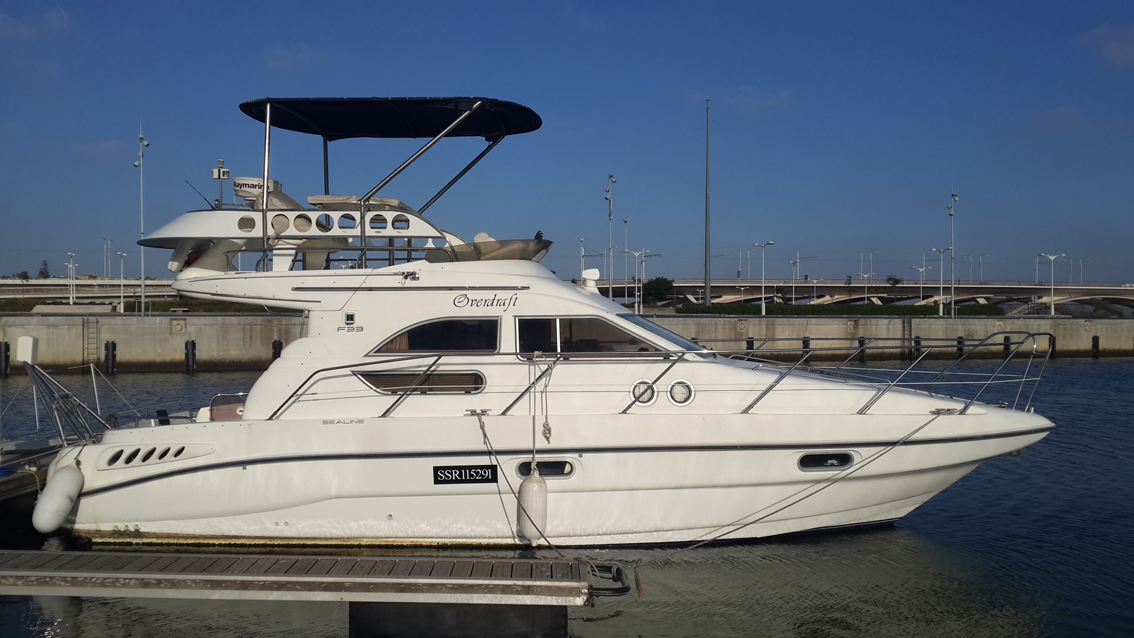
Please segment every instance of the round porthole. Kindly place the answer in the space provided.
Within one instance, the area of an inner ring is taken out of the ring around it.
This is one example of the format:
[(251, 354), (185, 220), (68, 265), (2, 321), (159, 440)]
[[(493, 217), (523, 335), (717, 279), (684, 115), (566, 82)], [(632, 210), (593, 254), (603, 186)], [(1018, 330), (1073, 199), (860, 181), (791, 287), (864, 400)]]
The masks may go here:
[(394, 217), (391, 225), (394, 230), (408, 230), (410, 226), (410, 222), (409, 218), (405, 215), (399, 214)]
[(338, 227), (341, 229), (354, 229), (358, 225), (354, 215), (349, 213), (340, 216), (338, 222)]
[(681, 379), (673, 381), (669, 386), (668, 391), (669, 400), (676, 406), (685, 406), (692, 402), (695, 395), (693, 387), (688, 381)]
[(656, 391), (651, 381), (643, 379), (634, 383), (630, 391), (631, 397), (638, 405), (647, 406), (652, 404), (656, 399)]
[(369, 228), (372, 230), (384, 230), (387, 228), (388, 224), (386, 217), (380, 214), (376, 214), (369, 217)]
[(300, 214), (295, 217), (293, 224), (295, 230), (306, 233), (311, 229), (312, 225), (311, 218), (305, 214)]
[(321, 232), (329, 232), (334, 226), (334, 221), (330, 214), (324, 213), (317, 216), (315, 224), (317, 229)]
[(242, 232), (249, 233), (255, 229), (256, 225), (256, 221), (254, 217), (246, 215), (238, 219), (237, 225), (239, 230)]
[(286, 215), (278, 214), (272, 218), (271, 223), (272, 229), (274, 234), (282, 234), (289, 230), (290, 226), (290, 221)]

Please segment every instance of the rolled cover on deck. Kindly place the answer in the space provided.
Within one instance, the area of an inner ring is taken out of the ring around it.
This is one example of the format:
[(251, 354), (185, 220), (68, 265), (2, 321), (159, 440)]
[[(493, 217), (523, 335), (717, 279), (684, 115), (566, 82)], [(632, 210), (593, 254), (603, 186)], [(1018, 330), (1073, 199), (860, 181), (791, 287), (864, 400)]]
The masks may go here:
[(248, 101), (239, 105), (242, 112), (263, 123), (265, 119), (265, 106), (269, 101), (273, 106), (271, 123), (273, 127), (321, 136), (331, 141), (352, 138), (433, 138), (480, 100), (481, 106), (446, 137), (482, 137), (489, 139), (535, 131), (542, 126), (542, 120), (531, 108), (512, 102), (481, 97), (447, 98), (370, 98), (266, 98)]

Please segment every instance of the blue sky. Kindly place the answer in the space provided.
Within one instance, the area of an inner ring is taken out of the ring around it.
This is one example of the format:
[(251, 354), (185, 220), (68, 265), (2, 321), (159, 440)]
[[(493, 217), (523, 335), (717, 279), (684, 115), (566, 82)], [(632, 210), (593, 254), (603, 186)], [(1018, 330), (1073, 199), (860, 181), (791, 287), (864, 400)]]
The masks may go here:
[[(922, 255), (949, 244), (948, 198), (957, 190), (957, 276), (968, 279), (968, 255), (984, 255), (985, 279), (1032, 280), (1036, 253), (1067, 253), (1077, 281), (1082, 257), (1088, 281), (1134, 282), (1134, 5), (1125, 2), (571, 3), (240, 3), (0, 2), (0, 273), (35, 271), (43, 258), (61, 275), (68, 250), (77, 253), (80, 273), (101, 273), (101, 236), (129, 254), (127, 274), (137, 275), (138, 175), (134, 167), (139, 121), (152, 144), (146, 155), (146, 222), (149, 230), (202, 203), (184, 180), (215, 198), (209, 171), (221, 157), (237, 176), (259, 174), (263, 127), (236, 109), (243, 100), (271, 96), (490, 96), (526, 104), (543, 116), (543, 129), (507, 140), (429, 211), (428, 218), (467, 239), (482, 230), (498, 238), (531, 237), (538, 229), (557, 243), (544, 263), (566, 279), (578, 272), (579, 238), (594, 253), (607, 243), (606, 172), (614, 172), (616, 275), (622, 276), (623, 218), (629, 217), (630, 248), (661, 253), (649, 262), (649, 276), (700, 277), (703, 252), (705, 99), (712, 99), (712, 203), (715, 276), (735, 277), (738, 249), (769, 240), (767, 276), (788, 277), (797, 250), (810, 277), (841, 278), (859, 271), (858, 251), (875, 251), (874, 273), (916, 278)], [(331, 143), (332, 193), (363, 194), (423, 142), (362, 140)], [(482, 147), (478, 140), (444, 142), (383, 192), (418, 207)], [(273, 137), (273, 175), (296, 200), (322, 191), (320, 141), (285, 131)], [(147, 251), (148, 273), (164, 276), (165, 251)], [(1068, 262), (1056, 263), (1056, 280), (1068, 280)]]

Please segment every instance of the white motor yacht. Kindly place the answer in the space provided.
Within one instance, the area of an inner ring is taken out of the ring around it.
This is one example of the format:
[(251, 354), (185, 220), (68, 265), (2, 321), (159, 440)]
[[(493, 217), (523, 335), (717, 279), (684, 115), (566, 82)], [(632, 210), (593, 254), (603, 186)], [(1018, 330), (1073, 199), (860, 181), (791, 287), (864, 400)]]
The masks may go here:
[[(367, 544), (610, 545), (744, 539), (897, 520), (992, 457), (1013, 453), (1043, 438), (1054, 426), (1023, 402), (992, 404), (956, 398), (896, 381), (866, 381), (704, 348), (631, 313), (599, 292), (596, 271), (586, 271), (580, 284), (562, 281), (539, 263), (552, 244), (542, 238), (498, 241), (481, 232), (471, 243), (434, 225), (423, 213), (504, 137), (537, 130), (542, 120), (525, 106), (489, 98), (269, 99), (245, 102), (240, 109), (265, 124), (264, 175), (232, 182), (249, 204), (188, 212), (138, 243), (172, 250), (173, 288), (189, 297), (240, 301), (305, 311), (305, 335), (287, 346), (246, 395), (222, 395), (185, 418), (109, 428), (94, 442), (65, 448), (56, 458), (34, 521), (44, 533), (61, 528), (105, 542)], [(314, 194), (302, 206), (269, 178), (269, 151), (273, 128), (317, 135), (326, 142), (350, 138), (430, 138), (423, 148), (364, 196)], [(485, 137), (486, 149), (421, 209), (377, 193), (442, 137)], [(255, 272), (234, 267), (235, 254), (255, 255)], [(1012, 341), (1017, 350), (1036, 341), (1027, 334)]]

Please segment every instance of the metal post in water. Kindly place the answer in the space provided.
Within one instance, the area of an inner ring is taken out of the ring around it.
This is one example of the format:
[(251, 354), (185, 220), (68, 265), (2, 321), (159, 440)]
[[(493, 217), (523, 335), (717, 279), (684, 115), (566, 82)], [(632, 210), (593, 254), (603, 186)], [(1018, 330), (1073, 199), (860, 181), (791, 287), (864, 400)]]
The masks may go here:
[(92, 385), (96, 406), (96, 412), (101, 415), (101, 410), (98, 393), (96, 380), (95, 375), (95, 367), (93, 363), (89, 364), (90, 368), (91, 375), (92, 381)]
[(711, 251), (710, 228), (710, 108), (710, 101), (706, 99), (706, 181), (705, 204), (705, 287), (704, 304), (711, 305)]

